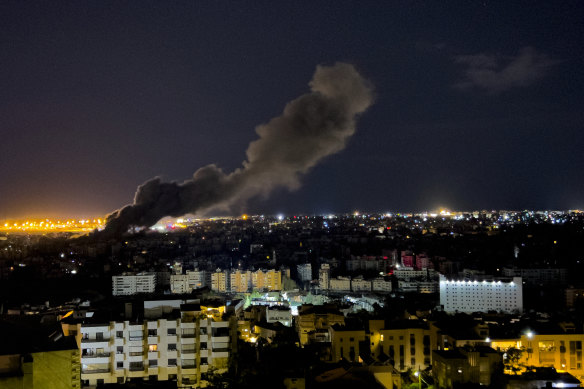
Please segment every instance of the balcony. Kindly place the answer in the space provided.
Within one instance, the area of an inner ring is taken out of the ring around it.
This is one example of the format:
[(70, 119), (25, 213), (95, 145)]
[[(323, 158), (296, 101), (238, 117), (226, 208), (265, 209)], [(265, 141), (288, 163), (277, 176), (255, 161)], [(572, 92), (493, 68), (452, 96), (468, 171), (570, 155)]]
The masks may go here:
[[(166, 343), (177, 343), (177, 335), (175, 334), (171, 335), (167, 335), (166, 338)], [(159, 342), (163, 343), (162, 340)], [(162, 339), (162, 336), (161, 337)]]
[(212, 358), (228, 358), (229, 356), (229, 352), (227, 351), (213, 351), (212, 354)]
[(129, 371), (134, 372), (143, 372), (145, 370), (144, 367), (145, 366), (130, 366), (129, 369)]
[(110, 352), (105, 352), (103, 353), (97, 353), (87, 354), (80, 356), (83, 358), (99, 358), (108, 357), (110, 356)]
[(82, 370), (81, 373), (84, 374), (93, 374), (108, 373), (110, 372), (110, 368), (103, 368), (101, 369), (92, 369)]
[(182, 336), (183, 339), (194, 338), (195, 338), (195, 334), (193, 333), (183, 333)]
[(87, 344), (104, 343), (108, 344), (110, 340), (109, 338), (97, 339), (82, 338), (81, 341), (82, 344)]
[(227, 343), (230, 341), (230, 337), (228, 336), (216, 336), (212, 337), (212, 342), (215, 343)]

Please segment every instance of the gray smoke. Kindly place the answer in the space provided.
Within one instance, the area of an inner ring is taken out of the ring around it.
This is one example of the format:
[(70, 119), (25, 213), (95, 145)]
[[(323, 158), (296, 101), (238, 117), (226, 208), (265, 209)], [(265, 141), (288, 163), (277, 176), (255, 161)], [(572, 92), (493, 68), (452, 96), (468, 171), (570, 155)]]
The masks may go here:
[(138, 187), (133, 203), (108, 215), (105, 231), (115, 235), (123, 233), (133, 226), (150, 227), (165, 216), (176, 217), (191, 213), (204, 213), (214, 209), (228, 210), (235, 204), (240, 204), (255, 196), (268, 196), (275, 188), (282, 187), (294, 190), (300, 186), (300, 178), (324, 158), (343, 149), (348, 139), (354, 134), (356, 117), (373, 103), (373, 87), (350, 64), (338, 63), (333, 66), (318, 66), (310, 83), (311, 92), (301, 96), (287, 104), (281, 116), (276, 117), (256, 128), (259, 139), (251, 142), (246, 152), (247, 158), (240, 168), (229, 174), (224, 173), (220, 168), (213, 164), (198, 169), (190, 180), (182, 182), (161, 182), (160, 178), (153, 178)]

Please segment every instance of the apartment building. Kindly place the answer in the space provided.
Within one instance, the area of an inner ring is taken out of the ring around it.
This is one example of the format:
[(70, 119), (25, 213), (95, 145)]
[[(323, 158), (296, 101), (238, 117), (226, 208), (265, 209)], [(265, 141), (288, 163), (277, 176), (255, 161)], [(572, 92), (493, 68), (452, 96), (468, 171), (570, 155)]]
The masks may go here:
[(382, 277), (378, 277), (372, 280), (372, 289), (375, 293), (376, 292), (388, 293), (392, 291), (392, 284), (390, 280), (386, 280), (386, 279)]
[(207, 272), (196, 269), (193, 271), (187, 271), (186, 274), (170, 274), (170, 285), (171, 293), (176, 294), (180, 294), (191, 293), (194, 289), (198, 289), (207, 286)]
[[(229, 358), (236, 350), (236, 336), (237, 322), (234, 315), (227, 314), (225, 304), (207, 303), (190, 303), (180, 304), (180, 310), (173, 309), (172, 304), (163, 302), (158, 308), (166, 313), (161, 317), (135, 321), (130, 320), (110, 322), (103, 322), (87, 319), (83, 322), (63, 320), (62, 324), (64, 335), (75, 334), (81, 356), (81, 382), (83, 386), (95, 386), (99, 384), (149, 381), (176, 381), (183, 387), (198, 387), (201, 383), (201, 374), (205, 373), (211, 366), (217, 368), (219, 372), (226, 371)], [(149, 312), (156, 312), (151, 306)]]
[(222, 293), (226, 293), (230, 291), (230, 278), (228, 273), (221, 270), (222, 269), (218, 269), (211, 274), (211, 290)]
[(298, 316), (296, 322), (296, 329), (302, 346), (312, 342), (329, 342), (330, 338), (328, 330), (330, 326), (337, 324), (344, 325), (344, 316), (336, 307), (328, 305), (313, 306), (311, 305), (304, 305), (300, 307)]
[(277, 270), (264, 270), (260, 269), (252, 273), (252, 286), (253, 290), (264, 291), (278, 291), (282, 289), (282, 280), (281, 271)]
[(156, 286), (156, 275), (153, 273), (139, 273), (135, 274), (129, 273), (125, 273), (121, 275), (112, 277), (112, 294), (115, 296), (125, 296), (143, 293), (154, 293)]
[(351, 279), (348, 277), (338, 277), (336, 278), (331, 278), (329, 281), (329, 290), (332, 292), (350, 292), (351, 290)]
[(336, 362), (342, 359), (352, 362), (357, 362), (359, 359), (359, 347), (360, 342), (364, 342), (366, 339), (365, 331), (361, 329), (353, 329), (338, 325), (334, 325), (329, 328), (329, 333), (331, 344), (331, 361)]
[(239, 270), (232, 271), (229, 276), (230, 278), (230, 289), (232, 293), (244, 293), (249, 291), (252, 283), (252, 275), (251, 271), (242, 271), (244, 270)]
[(371, 292), (372, 288), (372, 283), (370, 280), (366, 280), (361, 277), (359, 277), (351, 280), (351, 290), (354, 292)]
[(371, 354), (375, 357), (382, 355), (388, 357), (391, 364), (398, 370), (402, 372), (408, 369), (417, 370), (423, 370), (431, 365), (431, 331), (426, 323), (418, 320), (407, 320), (391, 323), (387, 327), (383, 320), (370, 320), (369, 324), (370, 336)]

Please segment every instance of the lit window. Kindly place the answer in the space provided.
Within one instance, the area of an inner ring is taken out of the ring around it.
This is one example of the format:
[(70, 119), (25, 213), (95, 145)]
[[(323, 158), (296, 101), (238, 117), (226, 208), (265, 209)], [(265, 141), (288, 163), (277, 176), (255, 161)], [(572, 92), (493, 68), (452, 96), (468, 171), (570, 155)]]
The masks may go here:
[(382, 335), (384, 334), (380, 335), (380, 341), (384, 341), (384, 335)]
[(156, 344), (152, 344), (153, 345), (149, 345), (148, 349), (150, 353), (151, 352), (157, 351), (157, 346)]

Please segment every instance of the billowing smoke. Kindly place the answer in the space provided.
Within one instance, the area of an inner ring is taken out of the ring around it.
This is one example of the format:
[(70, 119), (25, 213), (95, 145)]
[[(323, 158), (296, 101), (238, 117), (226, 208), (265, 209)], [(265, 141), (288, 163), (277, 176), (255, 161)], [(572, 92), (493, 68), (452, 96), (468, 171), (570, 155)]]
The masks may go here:
[(123, 233), (133, 226), (151, 226), (166, 216), (178, 217), (187, 214), (204, 213), (214, 209), (228, 210), (235, 204), (241, 204), (255, 196), (267, 196), (276, 188), (283, 187), (292, 190), (300, 187), (300, 178), (324, 158), (342, 150), (355, 131), (356, 116), (365, 111), (373, 102), (373, 87), (350, 64), (338, 63), (333, 66), (318, 66), (310, 84), (311, 92), (301, 96), (287, 104), (282, 114), (255, 128), (260, 139), (251, 142), (246, 152), (247, 158), (239, 169), (227, 174), (213, 164), (197, 169), (192, 178), (181, 183), (173, 182), (161, 182), (160, 178), (153, 178), (138, 187), (133, 203), (108, 215), (105, 231), (115, 235)]

